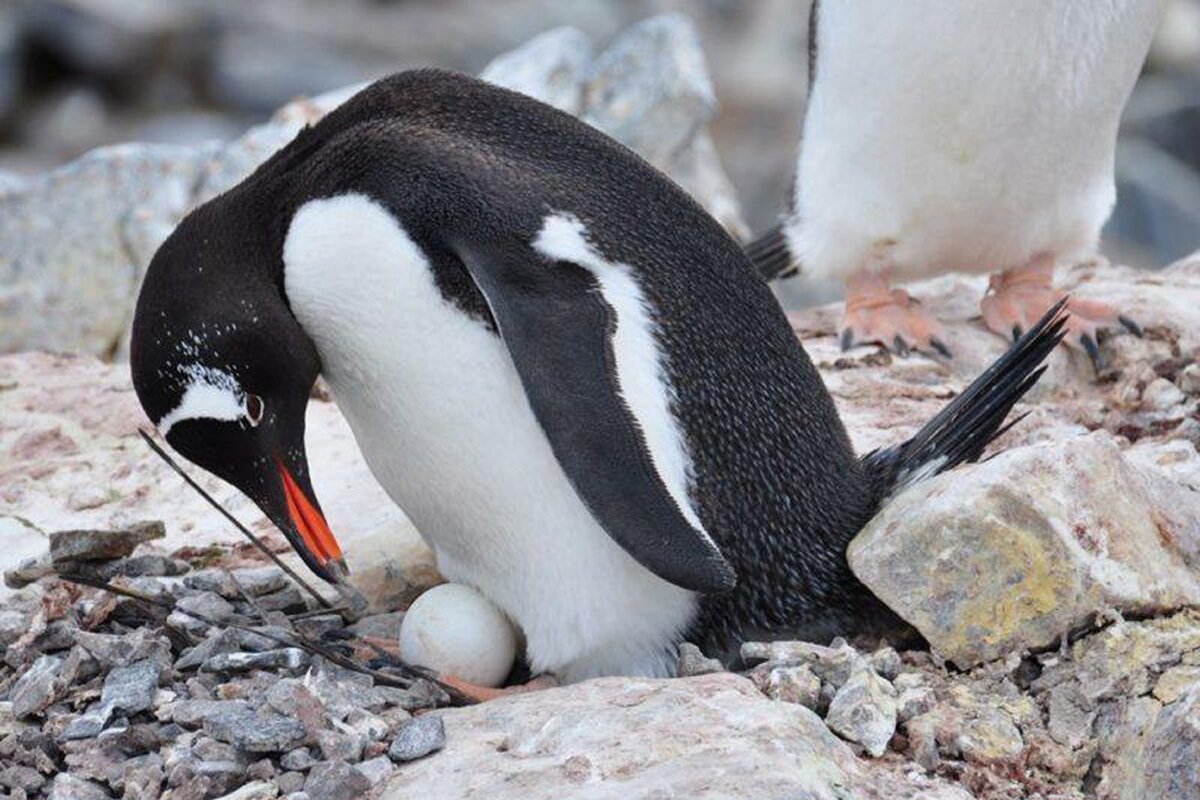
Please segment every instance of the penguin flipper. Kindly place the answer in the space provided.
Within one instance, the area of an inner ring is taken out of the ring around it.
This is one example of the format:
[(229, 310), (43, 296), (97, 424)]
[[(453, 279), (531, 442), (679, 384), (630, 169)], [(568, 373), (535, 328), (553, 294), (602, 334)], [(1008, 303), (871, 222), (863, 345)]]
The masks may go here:
[(660, 476), (638, 421), (620, 391), (612, 340), (619, 321), (599, 290), (597, 279), (587, 269), (567, 261), (551, 261), (524, 246), (471, 243), (453, 248), (484, 296), (517, 371), (533, 411), (569, 481), (602, 528), (639, 563), (658, 576), (683, 588), (703, 592), (726, 591), (736, 584), (734, 572), (703, 528), (689, 521)]

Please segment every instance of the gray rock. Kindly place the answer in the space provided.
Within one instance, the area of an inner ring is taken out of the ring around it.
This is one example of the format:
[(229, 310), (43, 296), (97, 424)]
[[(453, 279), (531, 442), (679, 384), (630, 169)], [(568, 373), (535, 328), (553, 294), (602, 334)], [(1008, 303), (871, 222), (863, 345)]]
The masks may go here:
[(227, 601), (216, 593), (200, 591), (180, 598), (176, 601), (176, 608), (198, 615), (217, 624), (230, 621), (235, 613), (234, 607)]
[(172, 721), (186, 728), (199, 728), (208, 717), (220, 718), (229, 715), (253, 714), (253, 708), (248, 702), (239, 700), (189, 700), (178, 702), (173, 706)]
[(192, 769), (195, 778), (202, 779), (208, 786), (208, 791), (220, 794), (231, 792), (245, 781), (245, 765), (237, 761), (229, 760), (221, 761), (200, 761), (193, 765)]
[(934, 772), (940, 764), (940, 757), (935, 728), (932, 720), (923, 716), (918, 716), (907, 723), (905, 731), (909, 741), (909, 757), (921, 766), (928, 772)]
[(361, 761), (365, 744), (364, 738), (357, 735), (349, 734), (333, 730), (319, 730), (316, 735), (317, 746), (324, 761), (342, 761), (350, 763), (356, 763)]
[(688, 19), (681, 14), (667, 14), (647, 20), (627, 29), (594, 62), (586, 95), (586, 110), (582, 118), (636, 151), (652, 163), (664, 162), (685, 146), (716, 111), (716, 98), (706, 68), (697, 33)]
[(164, 637), (160, 636), (145, 628), (140, 628), (123, 635), (116, 635), (76, 629), (71, 632), (75, 642), (105, 668), (130, 665), (140, 661), (152, 660), (164, 667), (170, 666), (171, 660), (170, 642)]
[(208, 638), (186, 651), (175, 663), (175, 669), (184, 670), (196, 668), (212, 657), (223, 653), (242, 652), (261, 652), (278, 647), (278, 643), (264, 636), (233, 628), (227, 628), (213, 632)]
[(1142, 790), (1142, 797), (1152, 797), (1158, 800), (1193, 800), (1200, 795), (1200, 685), (1179, 700), (1163, 708), (1154, 724), (1146, 744)]
[(480, 74), (480, 78), (493, 84), (520, 92), (576, 116), (583, 110), (583, 92), (592, 55), (592, 41), (576, 28), (563, 27), (548, 31), (535, 37), (523, 45), (496, 58)]
[(127, 328), (135, 294), (148, 261), (143, 253), (134, 253), (129, 246), (151, 227), (163, 238), (191, 204), (191, 192), (210, 153), (204, 148), (134, 144), (99, 149), (38, 179), (23, 191), (0, 195), (0, 242), (4, 242), (5, 258), (0, 261), (0, 315), (6, 322), (0, 329), (0, 352), (35, 349), (49, 349), (105, 355), (112, 351)]
[(902, 723), (926, 713), (932, 709), (937, 703), (935, 692), (931, 688), (922, 686), (905, 689), (899, 693), (897, 704), (897, 721)]
[(776, 665), (768, 662), (750, 671), (749, 677), (761, 691), (773, 700), (800, 704), (814, 711), (821, 707), (821, 681), (813, 672), (809, 666), (804, 664), (790, 665)]
[(360, 796), (371, 788), (370, 782), (365, 775), (353, 767), (341, 761), (327, 761), (320, 763), (312, 768), (305, 783), (304, 792), (313, 800), (343, 800), (344, 798)]
[(284, 648), (260, 652), (241, 652), (223, 653), (212, 656), (203, 662), (202, 669), (208, 672), (220, 672), (224, 673), (241, 672), (259, 669), (264, 670), (282, 670), (293, 671), (307, 667), (311, 660), (307, 652), (298, 648)]
[[(1064, 632), (1081, 627), (1103, 608), (1148, 615), (1200, 603), (1200, 495), (1180, 487), (1156, 470), (1139, 466), (1126, 459), (1108, 434), (1102, 433), (1002, 451), (984, 463), (942, 474), (916, 485), (892, 499), (853, 541), (847, 553), (853, 572), (890, 607), (915, 626), (938, 651), (964, 668), (1016, 651), (1053, 646)], [(1014, 474), (1039, 476), (1037, 480), (1012, 482)]]
[(442, 749), (446, 742), (444, 724), (442, 717), (435, 715), (426, 715), (413, 718), (402, 723), (388, 751), (388, 757), (397, 762), (413, 761)]
[(306, 772), (318, 763), (318, 759), (315, 758), (307, 747), (299, 747), (285, 753), (281, 758), (280, 765), (283, 769), (298, 772)]
[(57, 698), (58, 689), (55, 685), (55, 679), (62, 667), (64, 659), (58, 656), (42, 655), (20, 677), (9, 692), (9, 698), (12, 703), (12, 711), (17, 720), (39, 714)]
[(120, 530), (73, 530), (53, 532), (49, 534), (51, 560), (56, 564), (67, 562), (108, 560), (124, 558), (130, 555), (139, 544), (165, 537), (165, 527), (161, 521), (146, 521)]
[(373, 686), (373, 680), (368, 676), (332, 665), (322, 660), (315, 665), (305, 678), (304, 684), (308, 691), (321, 702), (327, 714), (334, 719), (343, 720), (355, 709), (377, 710), (384, 706), (383, 690)]
[(301, 634), (314, 639), (320, 639), (331, 631), (340, 630), (345, 627), (345, 622), (338, 613), (330, 613), (295, 619), (292, 623)]
[(117, 576), (134, 577), (158, 577), (183, 575), (190, 569), (189, 565), (184, 561), (157, 554), (146, 554), (122, 559), (104, 566), (99, 572), (106, 580)]
[(60, 772), (53, 779), (46, 800), (109, 800), (110, 795), (102, 786), (91, 781), (76, 777), (67, 772)]
[(275, 782), (259, 780), (248, 783), (216, 800), (271, 800), (279, 796), (280, 788)]
[(391, 727), (386, 719), (380, 716), (362, 709), (354, 709), (345, 717), (345, 724), (347, 728), (360, 736), (366, 741), (380, 741), (386, 737)]
[(361, 762), (356, 767), (367, 779), (370, 785), (373, 787), (379, 784), (393, 773), (396, 768), (392, 761), (386, 756), (381, 756)]
[(160, 675), (160, 665), (152, 660), (144, 660), (125, 666), (117, 666), (111, 670), (105, 680), (100, 700), (115, 709), (132, 715), (151, 708)]
[(725, 667), (719, 660), (706, 657), (697, 646), (689, 642), (684, 642), (679, 647), (678, 659), (676, 673), (678, 677), (689, 677), (725, 671)]
[(0, 646), (6, 646), (12, 643), (29, 630), (30, 614), (14, 609), (0, 609)]
[(965, 721), (954, 741), (954, 747), (967, 761), (983, 764), (1002, 764), (1015, 762), (1021, 755), (1024, 748), (1024, 743), (1020, 732), (1007, 713), (993, 709), (986, 709), (976, 718)]
[(287, 575), (275, 565), (255, 568), (246, 568), (229, 571), (222, 569), (213, 568), (196, 571), (185, 578), (184, 583), (188, 588), (215, 593), (227, 599), (238, 599), (242, 597), (241, 588), (254, 597), (278, 591), (286, 587), (288, 583)]
[(897, 713), (894, 687), (868, 667), (860, 666), (854, 670), (844, 685), (838, 690), (830, 704), (825, 722), (831, 730), (850, 741), (860, 743), (871, 756), (878, 757), (884, 753), (895, 731), (897, 719)]
[(287, 795), (301, 791), (304, 785), (306, 777), (302, 772), (290, 771), (280, 774), (276, 779), (276, 783), (281, 793)]
[(271, 712), (256, 712), (246, 704), (234, 701), (215, 712), (206, 714), (203, 719), (203, 727), (206, 733), (219, 740), (233, 745), (250, 753), (284, 752), (295, 748), (307, 740), (308, 732), (300, 721), (287, 718)]
[(592, 64), (584, 97), (584, 110), (580, 117), (630, 147), (677, 182), (738, 238), (749, 233), (740, 215), (740, 207), (706, 127), (716, 110), (715, 95), (706, 69), (698, 35), (688, 18), (679, 14), (667, 14), (646, 20), (625, 30)]
[(1180, 388), (1187, 394), (1194, 397), (1200, 396), (1200, 364), (1196, 363), (1192, 363), (1184, 367), (1179, 374)]
[(19, 765), (12, 765), (5, 767), (0, 767), (0, 785), (16, 791), (22, 791), (29, 794), (37, 793), (47, 781), (35, 768)]
[(305, 606), (304, 597), (295, 585), (290, 585), (278, 591), (258, 597), (256, 601), (257, 607), (265, 612), (280, 611), (291, 611), (304, 610)]
[(156, 661), (144, 660), (125, 666), (114, 667), (106, 677), (99, 702), (95, 704), (84, 714), (72, 721), (62, 733), (61, 738), (67, 740), (90, 738), (99, 735), (114, 713), (121, 712), (132, 715), (151, 708), (159, 680), (161, 667)]
[(404, 612), (391, 612), (366, 616), (348, 627), (348, 631), (359, 637), (373, 637), (397, 641), (399, 637), (399, 632), (404, 616)]
[(890, 681), (894, 680), (900, 673), (903, 667), (903, 663), (900, 656), (895, 649), (889, 646), (885, 646), (875, 651), (868, 656), (868, 661), (872, 668), (882, 677)]
[[(22, 560), (17, 566), (5, 571), (3, 577), (4, 585), (11, 589), (19, 589), (36, 582), (42, 578), (55, 574), (55, 570), (50, 561), (49, 553), (40, 555)], [(0, 303), (4, 302), (0, 298)]]
[(853, 668), (865, 660), (856, 650), (844, 642), (829, 647), (801, 641), (777, 641), (773, 642), (748, 642), (741, 645), (740, 657), (748, 664), (757, 664), (763, 662), (776, 662), (782, 664), (805, 664), (823, 681), (837, 688), (843, 685), (850, 676)]

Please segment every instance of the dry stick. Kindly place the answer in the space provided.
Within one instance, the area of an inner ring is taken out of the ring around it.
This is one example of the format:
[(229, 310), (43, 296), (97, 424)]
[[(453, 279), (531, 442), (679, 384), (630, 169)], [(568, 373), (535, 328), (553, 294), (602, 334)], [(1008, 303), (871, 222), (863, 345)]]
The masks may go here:
[(379, 683), (397, 688), (408, 689), (414, 680), (421, 679), (435, 684), (447, 694), (455, 705), (474, 705), (477, 700), (464, 694), (454, 687), (440, 681), (433, 673), (392, 658), (397, 669), (408, 674), (408, 677), (399, 677), (364, 666), (344, 655), (315, 641), (297, 629), (293, 629), (294, 639), (279, 635), (267, 630), (258, 629), (232, 622), (220, 623), (202, 614), (179, 607), (173, 602), (164, 601), (129, 588), (86, 575), (67, 573), (57, 573), (58, 577), (64, 580), (119, 595), (153, 606), (183, 614), (217, 628), (231, 628), (257, 635), (285, 646), (303, 649), (314, 655), (318, 655), (342, 667), (370, 676)]
[(148, 446), (191, 486), (202, 497), (228, 520), (261, 551), (323, 606), (327, 609), (333, 609), (333, 605), (321, 595), (299, 575), (282, 561), (264, 542), (239, 521), (183, 470), (173, 458), (162, 449), (144, 429), (139, 428), (139, 433)]

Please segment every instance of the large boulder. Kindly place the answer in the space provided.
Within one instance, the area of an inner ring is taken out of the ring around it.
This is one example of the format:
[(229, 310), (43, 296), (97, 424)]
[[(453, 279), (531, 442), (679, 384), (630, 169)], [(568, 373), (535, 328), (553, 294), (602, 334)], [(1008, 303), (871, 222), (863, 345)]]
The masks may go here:
[[(189, 146), (130, 144), (99, 149), (32, 182), (13, 184), (0, 194), (0, 353), (40, 349), (120, 358), (126, 355), (128, 330), (140, 282), (155, 250), (190, 209), (237, 184), (296, 135), (305, 124), (314, 123), (365, 85), (357, 84), (315, 97), (297, 100), (280, 109), (271, 120), (231, 142)], [(706, 129), (715, 111), (715, 99), (696, 32), (684, 16), (666, 15), (635, 25), (594, 60), (588, 37), (571, 29), (554, 30), (499, 58), (483, 71), (484, 77), (580, 116), (626, 144), (671, 176), (736, 235), (746, 234), (734, 193)]]
[(1108, 609), (1144, 616), (1200, 603), (1200, 496), (1151, 471), (1128, 463), (1109, 434), (1098, 434), (1008, 450), (981, 464), (946, 473), (910, 488), (891, 500), (852, 543), (847, 554), (854, 573), (881, 599), (912, 624), (943, 654), (964, 668), (1017, 651), (1047, 647)]
[(852, 797), (965, 799), (970, 796), (937, 780), (902, 785), (884, 771), (870, 771), (807, 707), (765, 699), (749, 680), (726, 673), (679, 680), (599, 679), (567, 687), (500, 699), (472, 708), (439, 712), (444, 719), (447, 744), (442, 752), (404, 766), (385, 785), (379, 800), (415, 797), (518, 797), (535, 800), (574, 796), (621, 799), (631, 797), (782, 797), (827, 800)]

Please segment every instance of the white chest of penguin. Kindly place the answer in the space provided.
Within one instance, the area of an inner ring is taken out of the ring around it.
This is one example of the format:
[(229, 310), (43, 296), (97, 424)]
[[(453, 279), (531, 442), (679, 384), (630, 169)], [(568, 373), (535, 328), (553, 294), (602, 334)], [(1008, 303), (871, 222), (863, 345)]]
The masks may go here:
[(559, 465), (529, 405), (512, 361), (500, 338), (441, 296), (428, 261), (391, 214), (364, 195), (344, 195), (306, 203), (294, 217), (284, 248), (286, 294), (296, 317), (319, 349), (325, 375), (373, 473), (434, 549), (440, 570), (448, 579), (476, 586), (519, 624), (526, 636), (529, 662), (534, 672), (550, 671), (569, 681), (611, 673), (662, 675), (673, 669), (673, 657), (664, 644), (676, 640), (695, 614), (696, 596), (649, 573), (608, 536), (585, 507)]

